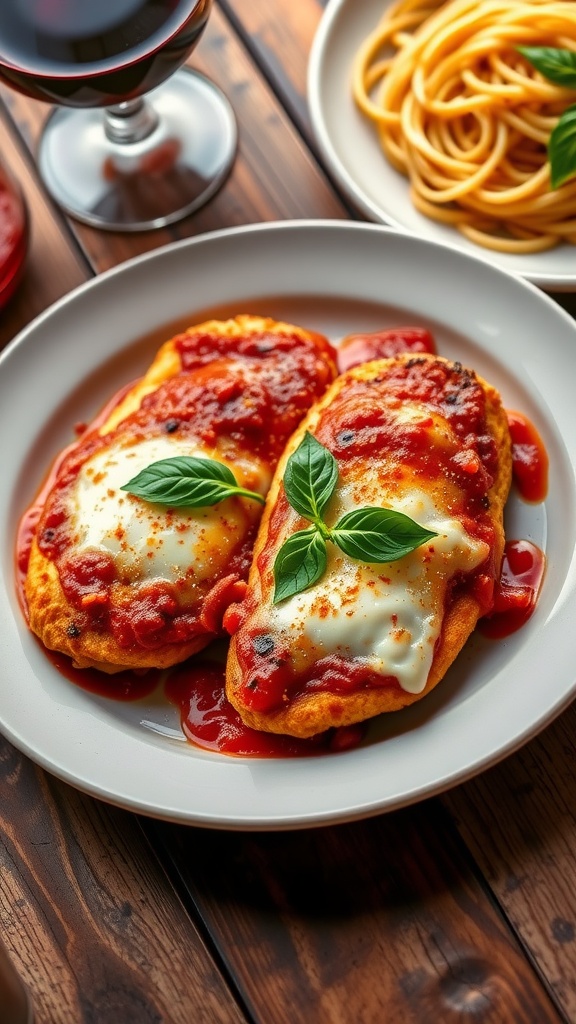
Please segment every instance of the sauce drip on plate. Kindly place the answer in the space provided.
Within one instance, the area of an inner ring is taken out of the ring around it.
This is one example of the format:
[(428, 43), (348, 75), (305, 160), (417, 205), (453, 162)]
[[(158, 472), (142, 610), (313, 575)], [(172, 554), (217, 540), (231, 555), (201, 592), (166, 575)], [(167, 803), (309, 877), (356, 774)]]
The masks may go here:
[(165, 693), (168, 699), (179, 708), (182, 728), (186, 737), (196, 745), (209, 750), (230, 755), (271, 758), (276, 757), (301, 757), (347, 750), (359, 745), (365, 733), (364, 724), (331, 731), (308, 739), (302, 739), (254, 730), (244, 724), (239, 715), (226, 699), (224, 689), (224, 666), (207, 659), (193, 661), (172, 673), (165, 684)]
[(157, 687), (163, 670), (151, 669), (141, 672), (128, 670), (112, 674), (108, 674), (92, 668), (78, 669), (73, 667), (71, 659), (67, 656), (54, 651), (49, 651), (43, 648), (48, 658), (59, 673), (73, 683), (86, 691), (97, 695), (124, 702), (137, 701), (150, 695)]
[(511, 540), (506, 543), (500, 579), (495, 591), (493, 608), (490, 614), (481, 621), (479, 627), (483, 635), (496, 639), (506, 637), (519, 629), (528, 621), (535, 609), (545, 567), (545, 556), (537, 546), (526, 540)]
[[(495, 590), (493, 607), (490, 613), (480, 621), (479, 628), (483, 635), (496, 639), (501, 639), (517, 631), (528, 621), (535, 609), (545, 570), (545, 556), (538, 546), (528, 540), (510, 540), (506, 541), (499, 583)], [(507, 411), (512, 444), (513, 482), (524, 501), (536, 503), (545, 500), (548, 484), (548, 458), (545, 447), (535, 427), (527, 417), (516, 411)]]
[(544, 444), (535, 427), (526, 416), (516, 411), (509, 410), (507, 414), (512, 443), (513, 477), (520, 494), (524, 500), (535, 503), (543, 501), (547, 493), (548, 477), (548, 458)]

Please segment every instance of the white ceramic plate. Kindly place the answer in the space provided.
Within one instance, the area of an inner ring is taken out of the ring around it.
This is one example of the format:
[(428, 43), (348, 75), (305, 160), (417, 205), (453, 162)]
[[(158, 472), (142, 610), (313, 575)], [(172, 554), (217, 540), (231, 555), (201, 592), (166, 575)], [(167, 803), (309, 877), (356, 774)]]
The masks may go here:
[(430, 220), (418, 212), (410, 202), (407, 179), (389, 165), (381, 150), (376, 133), (354, 104), (351, 92), (351, 69), (356, 52), (363, 41), (377, 25), (390, 0), (329, 0), (315, 36), (309, 60), (308, 95), (310, 114), (317, 139), (327, 162), (344, 191), (359, 210), (369, 219), (407, 230), (419, 236), (453, 245), (465, 251), (482, 255), (494, 264), (513, 272), (548, 290), (576, 291), (576, 248), (566, 245), (547, 252), (521, 256), (491, 252), (470, 242), (455, 229)]
[[(573, 697), (576, 676), (572, 641), (576, 611), (576, 409), (572, 384), (576, 376), (576, 324), (533, 285), (454, 250), (373, 224), (314, 221), (249, 226), (197, 237), (130, 261), (79, 288), (42, 315), (11, 344), (0, 359), (2, 406), (0, 516), (0, 730), (19, 748), (52, 773), (91, 794), (129, 809), (172, 820), (230, 829), (284, 829), (361, 818), (404, 805), (464, 780), (518, 747), (554, 717)], [(168, 323), (193, 323), (214, 311), (222, 315), (246, 311), (286, 318), (326, 333), (336, 342), (347, 333), (410, 323), (430, 326), (440, 353), (470, 365), (500, 388), (506, 405), (523, 410), (538, 425), (552, 463), (547, 503), (531, 507), (513, 496), (509, 504), (509, 534), (532, 539), (546, 550), (549, 564), (542, 596), (534, 616), (523, 630), (501, 643), (473, 637), (440, 687), (408, 710), (374, 721), (364, 746), (348, 753), (301, 759), (262, 760), (221, 756), (200, 750), (184, 741), (174, 711), (160, 699), (125, 704), (91, 695), (59, 675), (25, 627), (14, 591), (14, 537), (19, 516), (32, 499), (53, 455), (73, 437), (73, 425), (94, 415), (115, 390), (144, 371)]]

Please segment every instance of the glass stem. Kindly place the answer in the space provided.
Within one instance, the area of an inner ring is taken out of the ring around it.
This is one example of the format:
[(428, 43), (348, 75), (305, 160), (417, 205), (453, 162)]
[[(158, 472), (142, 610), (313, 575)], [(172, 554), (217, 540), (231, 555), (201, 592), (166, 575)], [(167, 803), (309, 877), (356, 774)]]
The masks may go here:
[(142, 97), (122, 102), (105, 109), (105, 134), (111, 142), (119, 144), (127, 144), (139, 142), (146, 138), (154, 131), (158, 124), (158, 118), (151, 106), (146, 103)]

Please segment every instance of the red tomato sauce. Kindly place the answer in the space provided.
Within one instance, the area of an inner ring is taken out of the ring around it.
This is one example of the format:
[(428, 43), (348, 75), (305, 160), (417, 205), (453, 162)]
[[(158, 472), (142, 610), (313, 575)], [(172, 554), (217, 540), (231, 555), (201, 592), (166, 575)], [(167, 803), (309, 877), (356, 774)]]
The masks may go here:
[(534, 426), (527, 417), (516, 411), (508, 411), (508, 420), (512, 443), (513, 479), (521, 495), (526, 501), (535, 502), (542, 502), (546, 496), (548, 483), (548, 456), (543, 442)]
[[(482, 514), (478, 502), (482, 503), (493, 480), (497, 455), (495, 442), (486, 430), (484, 392), (466, 370), (449, 368), (442, 364), (432, 368), (416, 359), (385, 373), (385, 383), (376, 379), (368, 386), (362, 381), (355, 382), (336, 398), (319, 425), (316, 436), (342, 464), (357, 459), (371, 459), (377, 451), (379, 458), (388, 459), (397, 466), (401, 462), (407, 464), (425, 479), (447, 477), (458, 483), (467, 496), (470, 515)], [(420, 401), (447, 419), (461, 443), (456, 451), (452, 445), (434, 446), (434, 459), (430, 457), (431, 446), (430, 431), (433, 426), (433, 416), (424, 414), (417, 420), (400, 422), (397, 415), (398, 408), (407, 401)], [(377, 400), (379, 383), (387, 401), (380, 404)]]
[(511, 540), (506, 543), (500, 579), (495, 588), (493, 608), (487, 617), (481, 620), (479, 627), (483, 635), (493, 638), (502, 638), (511, 634), (521, 628), (528, 620), (534, 612), (545, 569), (545, 556), (537, 546), (526, 540)]
[(202, 748), (229, 755), (270, 758), (311, 756), (348, 750), (359, 745), (367, 731), (364, 724), (333, 730), (308, 739), (302, 739), (259, 731), (244, 725), (238, 713), (226, 699), (224, 685), (224, 667), (206, 659), (191, 663), (172, 673), (165, 684), (165, 692), (168, 699), (179, 708), (183, 732), (190, 741)]
[(330, 655), (317, 661), (306, 671), (296, 674), (293, 669), (291, 651), (278, 649), (272, 638), (265, 634), (244, 632), (237, 638), (236, 655), (242, 667), (251, 666), (254, 672), (244, 686), (242, 697), (245, 706), (251, 710), (266, 713), (277, 711), (300, 695), (322, 692), (344, 695), (365, 689), (400, 688), (397, 678), (393, 676), (384, 676), (363, 666), (360, 662), (351, 661), (336, 655)]
[(436, 354), (436, 348), (433, 336), (427, 329), (416, 327), (400, 327), (369, 333), (352, 334), (343, 339), (337, 350), (338, 369), (341, 374), (355, 366), (377, 359), (391, 358), (408, 352)]
[(148, 697), (159, 685), (162, 677), (167, 676), (163, 685), (165, 698), (179, 709), (181, 727), (186, 739), (197, 747), (226, 755), (269, 758), (289, 758), (343, 752), (360, 745), (366, 734), (366, 723), (331, 730), (307, 739), (262, 732), (245, 725), (225, 696), (225, 668), (223, 664), (207, 658), (195, 658), (169, 671), (153, 669), (137, 672), (129, 670), (109, 675), (94, 669), (75, 669), (67, 656), (42, 648), (58, 672), (75, 685), (93, 694), (122, 702), (134, 702)]
[[(321, 335), (311, 334), (312, 341), (296, 332), (274, 333), (263, 331), (239, 337), (223, 336), (192, 330), (177, 337), (175, 344), (180, 357), (184, 374), (194, 374), (182, 380), (181, 390), (185, 392), (178, 404), (186, 409), (185, 416), (193, 418), (195, 430), (204, 430), (201, 436), (209, 443), (222, 434), (246, 440), (246, 447), (276, 462), (288, 438), (310, 406), (321, 396), (335, 375), (336, 351)], [(150, 395), (145, 407), (148, 415), (154, 412), (162, 396), (159, 391)], [(230, 372), (231, 361), (237, 368), (235, 375)], [(219, 382), (214, 371), (222, 374)]]
[(149, 696), (158, 686), (161, 676), (161, 670), (151, 669), (141, 672), (127, 670), (112, 674), (107, 674), (96, 669), (77, 669), (73, 667), (71, 659), (65, 655), (43, 648), (48, 658), (59, 673), (80, 688), (97, 695), (124, 702), (136, 701)]

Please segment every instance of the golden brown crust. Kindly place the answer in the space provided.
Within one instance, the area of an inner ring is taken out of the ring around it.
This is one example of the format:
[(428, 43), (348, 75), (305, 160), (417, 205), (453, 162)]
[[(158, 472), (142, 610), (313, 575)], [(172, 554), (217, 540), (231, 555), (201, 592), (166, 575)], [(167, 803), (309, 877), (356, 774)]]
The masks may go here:
[[(74, 666), (80, 668), (93, 667), (107, 673), (115, 673), (124, 669), (165, 668), (183, 661), (206, 646), (214, 636), (210, 632), (194, 637), (186, 643), (172, 643), (153, 649), (120, 646), (110, 632), (84, 627), (80, 631), (76, 626), (77, 614), (64, 593), (56, 565), (44, 555), (35, 538), (32, 544), (25, 584), (25, 591), (30, 627), (47, 648), (64, 653), (72, 658)], [(181, 371), (181, 363), (175, 339), (171, 339), (162, 345), (144, 377), (131, 388), (98, 429), (100, 435), (107, 435), (140, 407), (144, 397)], [(243, 314), (225, 321), (210, 320), (191, 328), (195, 332), (215, 333), (232, 337), (265, 332), (310, 338), (320, 337), (294, 325), (276, 321), (271, 318)], [(261, 513), (255, 502), (246, 502), (246, 516), (252, 520)], [(130, 585), (118, 589), (122, 594), (121, 600), (130, 601)]]
[[(484, 609), (474, 593), (461, 590), (447, 607), (425, 687), (420, 693), (412, 693), (395, 686), (361, 690), (345, 695), (327, 692), (304, 693), (289, 701), (284, 708), (267, 712), (256, 711), (247, 707), (243, 697), (243, 676), (237, 653), (237, 635), (232, 637), (228, 658), (226, 689), (228, 698), (248, 726), (266, 731), (303, 737), (315, 735), (329, 728), (353, 724), (386, 712), (398, 710), (424, 697), (439, 683), (473, 631)], [(340, 376), (311, 410), (291, 439), (278, 466), (271, 485), (256, 541), (248, 588), (260, 605), (270, 603), (271, 595), (259, 569), (259, 559), (267, 545), (271, 521), (278, 498), (287, 461), (299, 445), (307, 431), (314, 434), (325, 412), (352, 379), (366, 381), (385, 376), (387, 369), (401, 361), (406, 362), (414, 357), (406, 356), (364, 364)], [(477, 375), (473, 374), (485, 394), (487, 432), (494, 438), (498, 455), (496, 473), (488, 495), (490, 509), (489, 514), (494, 530), (494, 565), (499, 569), (505, 544), (503, 514), (511, 482), (512, 466), (511, 445), (507, 417), (497, 390)], [(436, 356), (418, 355), (419, 360), (437, 361), (449, 365), (449, 361)]]
[(204, 637), (199, 637), (187, 644), (175, 645), (151, 651), (127, 649), (120, 647), (109, 634), (86, 628), (77, 636), (75, 628), (76, 612), (66, 600), (55, 565), (42, 554), (34, 540), (26, 582), (26, 594), (30, 627), (38, 636), (46, 648), (71, 656), (75, 668), (95, 668), (110, 675), (128, 669), (166, 668), (183, 660), (205, 647), (208, 640)]

